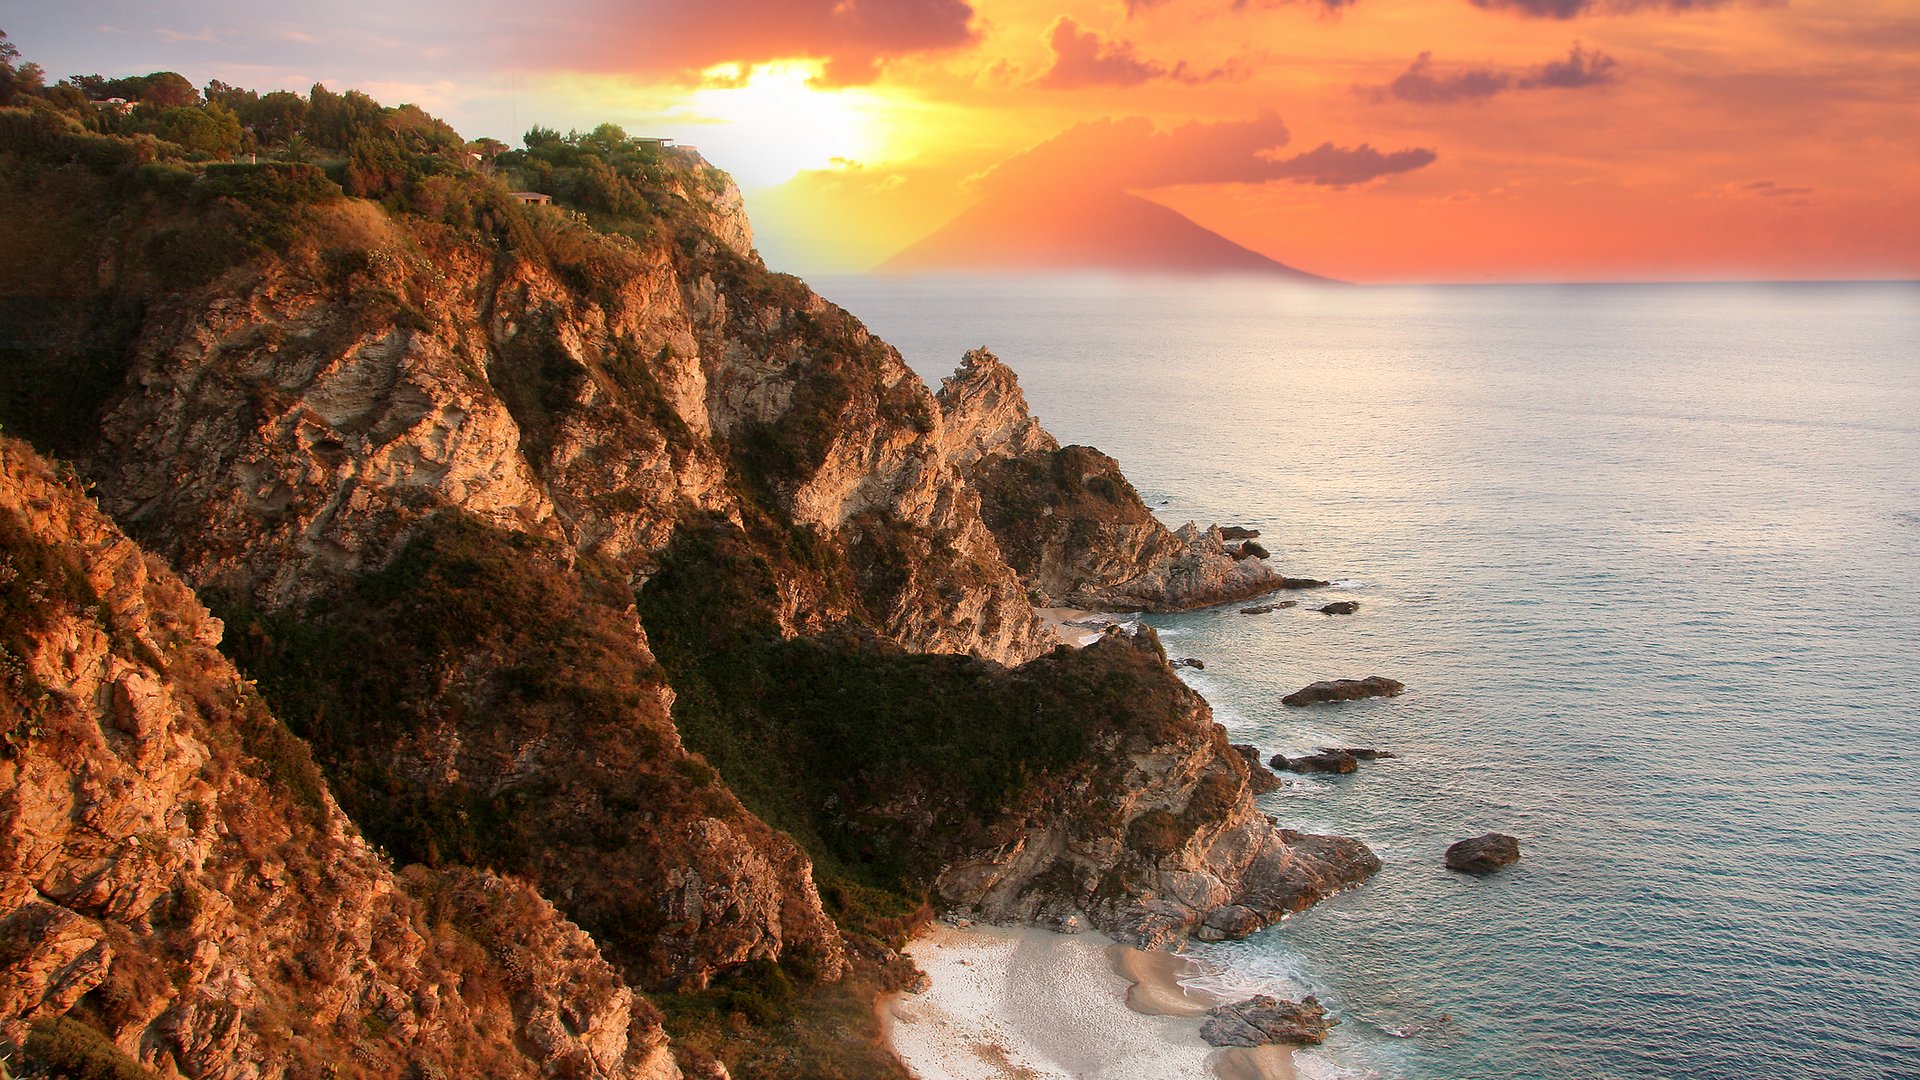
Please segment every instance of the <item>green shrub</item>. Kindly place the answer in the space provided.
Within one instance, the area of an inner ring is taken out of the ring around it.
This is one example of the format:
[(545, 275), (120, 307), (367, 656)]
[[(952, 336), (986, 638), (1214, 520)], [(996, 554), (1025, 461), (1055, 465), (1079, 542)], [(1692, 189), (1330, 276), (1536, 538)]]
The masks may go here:
[(63, 1017), (57, 1019), (37, 1021), (31, 1026), (24, 1050), (25, 1065), (30, 1069), (60, 1080), (154, 1080), (153, 1074), (113, 1044), (105, 1035), (74, 1019)]

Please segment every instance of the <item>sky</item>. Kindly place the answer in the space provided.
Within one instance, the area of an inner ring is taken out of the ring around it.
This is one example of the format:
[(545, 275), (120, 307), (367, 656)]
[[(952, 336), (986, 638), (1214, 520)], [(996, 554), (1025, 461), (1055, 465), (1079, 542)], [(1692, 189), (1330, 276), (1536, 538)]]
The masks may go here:
[(259, 89), (360, 88), (388, 104), (416, 103), (472, 137), (517, 142), (530, 125), (585, 129), (606, 121), (694, 145), (741, 182), (763, 254), (773, 268), (804, 274), (867, 270), (1009, 184), (1066, 198), (1123, 190), (1169, 207), (1251, 249), (1318, 274), (1360, 282), (1920, 278), (1920, 0), (542, 0), (351, 0), (298, 7), (247, 0), (0, 0), (0, 30), (52, 76), (170, 71)]

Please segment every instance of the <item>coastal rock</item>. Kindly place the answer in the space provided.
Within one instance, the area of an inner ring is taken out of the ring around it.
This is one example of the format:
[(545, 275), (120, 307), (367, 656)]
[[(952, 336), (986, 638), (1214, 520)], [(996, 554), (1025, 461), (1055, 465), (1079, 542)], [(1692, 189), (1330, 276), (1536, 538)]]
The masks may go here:
[(1338, 750), (1294, 757), (1275, 754), (1271, 760), (1272, 767), (1277, 770), (1299, 773), (1322, 773), (1347, 774), (1356, 772), (1358, 759), (1355, 755)]
[(1258, 748), (1250, 744), (1233, 744), (1232, 748), (1241, 755), (1248, 765), (1250, 791), (1257, 795), (1266, 793), (1281, 787), (1281, 781), (1261, 762)]
[(1310, 995), (1298, 1002), (1291, 1002), (1264, 995), (1259, 995), (1240, 1002), (1211, 1009), (1201, 1028), (1201, 1037), (1211, 1045), (1219, 1047), (1254, 1047), (1275, 1044), (1316, 1045), (1323, 1043), (1338, 1020), (1329, 1016), (1314, 996)]
[(1204, 670), (1206, 665), (1199, 659), (1189, 657), (1171, 661), (1170, 666), (1176, 669), (1188, 668), (1198, 670)]
[(1230, 541), (1253, 540), (1258, 538), (1261, 534), (1259, 530), (1240, 526), (1225, 526), (1220, 529), (1223, 540)]
[(949, 457), (980, 495), (980, 514), (1007, 560), (1039, 604), (1121, 610), (1180, 611), (1245, 599), (1286, 587), (1284, 578), (1267, 564), (1263, 547), (1229, 549), (1219, 528), (1201, 529), (1193, 523), (1171, 533), (1150, 511), (1112, 458), (1084, 445), (1061, 447), (1032, 419), (1012, 371), (982, 348), (968, 353), (956, 373), (943, 382), (938, 396)]
[(1489, 874), (1515, 862), (1521, 857), (1518, 839), (1507, 834), (1489, 833), (1478, 837), (1461, 840), (1449, 846), (1445, 853), (1444, 860), (1447, 869), (1478, 875)]
[[(996, 844), (953, 859), (935, 880), (941, 899), (989, 921), (1049, 925), (1075, 913), (1108, 935), (1143, 948), (1163, 948), (1197, 933), (1214, 913), (1230, 907), (1245, 908), (1215, 918), (1204, 933), (1241, 936), (1370, 876), (1380, 861), (1359, 841), (1280, 829), (1254, 806), (1250, 764), (1213, 721), (1205, 701), (1173, 676), (1150, 628), (1132, 637), (1105, 637), (1070, 659), (1093, 668), (1077, 677), (1108, 686), (1137, 712), (1121, 717), (1101, 736), (1102, 760), (1120, 766), (1112, 772), (1082, 772), (1024, 811), (1027, 827)], [(1103, 811), (1097, 820), (1085, 812), (1096, 803)]]
[(1296, 707), (1322, 703), (1346, 701), (1385, 696), (1397, 696), (1405, 690), (1404, 684), (1388, 678), (1377, 676), (1369, 676), (1362, 679), (1344, 679), (1320, 681), (1285, 696), (1282, 700), (1284, 705)]
[[(1269, 559), (1271, 553), (1263, 546), (1252, 540), (1247, 540), (1230, 549), (1230, 554), (1236, 559), (1254, 558)], [(1222, 538), (1226, 539), (1223, 531)]]
[(1328, 615), (1347, 615), (1354, 614), (1360, 606), (1358, 601), (1338, 601), (1327, 604), (1317, 609), (1320, 613)]
[(1346, 754), (1360, 761), (1367, 761), (1398, 758), (1395, 753), (1366, 747), (1320, 747), (1320, 752), (1326, 754)]
[(1288, 600), (1241, 609), (1239, 613), (1243, 615), (1260, 615), (1298, 606), (1298, 601)]
[(0, 699), (12, 724), (0, 762), (0, 962), (0, 1042), (16, 1048), (48, 1024), (83, 1024), (156, 1075), (231, 1078), (319, 1074), (325, 1062), (352, 1061), (361, 1075), (469, 1075), (672, 1080), (678, 1076), (657, 1011), (625, 985), (591, 939), (524, 882), (480, 870), (411, 868), (398, 874), (342, 814), (306, 752), (216, 649), (224, 628), (162, 563), (127, 539), (76, 488), (13, 439), (0, 439), (0, 605), (15, 616), (1, 629), (12, 670), (0, 675)]
[(1301, 577), (1281, 577), (1275, 588), (1286, 590), (1302, 590), (1328, 587), (1331, 583), (1324, 580)]

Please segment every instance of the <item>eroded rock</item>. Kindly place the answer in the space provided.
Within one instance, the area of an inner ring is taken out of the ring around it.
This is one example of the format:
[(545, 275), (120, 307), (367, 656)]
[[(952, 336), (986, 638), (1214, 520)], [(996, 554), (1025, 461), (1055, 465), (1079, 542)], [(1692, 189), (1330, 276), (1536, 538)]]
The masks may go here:
[(1341, 679), (1316, 682), (1284, 697), (1283, 704), (1297, 707), (1323, 703), (1349, 701), (1384, 696), (1388, 697), (1400, 695), (1406, 689), (1403, 683), (1380, 676), (1368, 676), (1361, 679)]

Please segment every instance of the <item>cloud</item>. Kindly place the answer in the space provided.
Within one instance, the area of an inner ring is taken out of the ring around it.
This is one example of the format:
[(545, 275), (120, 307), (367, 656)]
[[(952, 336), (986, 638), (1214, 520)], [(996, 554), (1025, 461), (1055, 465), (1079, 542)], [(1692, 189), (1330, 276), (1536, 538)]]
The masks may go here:
[(1616, 80), (1617, 60), (1605, 53), (1574, 44), (1566, 57), (1549, 61), (1515, 73), (1485, 66), (1448, 71), (1436, 70), (1430, 52), (1422, 52), (1406, 70), (1385, 85), (1355, 87), (1357, 91), (1377, 101), (1395, 100), (1419, 104), (1443, 104), (1485, 99), (1510, 90), (1577, 89), (1608, 85)]
[(1392, 99), (1423, 104), (1445, 103), (1489, 97), (1511, 88), (1513, 81), (1508, 74), (1485, 68), (1468, 69), (1450, 73), (1439, 73), (1433, 69), (1431, 52), (1422, 52), (1405, 71), (1383, 86), (1359, 88), (1378, 100)]
[(638, 0), (591, 0), (560, 8), (572, 18), (557, 17), (540, 28), (551, 35), (549, 49), (566, 51), (547, 58), (565, 67), (659, 74), (696, 72), (724, 63), (752, 64), (781, 59), (808, 58), (825, 62), (825, 83), (841, 85), (871, 82), (887, 60), (912, 54), (952, 49), (975, 42), (974, 11), (968, 0)]
[(1566, 20), (1589, 14), (1622, 14), (1640, 11), (1659, 11), (1673, 13), (1710, 10), (1727, 5), (1732, 0), (1469, 0), (1473, 5), (1482, 9), (1508, 12), (1528, 17)]
[(987, 190), (1059, 191), (1078, 190), (1141, 190), (1185, 184), (1264, 183), (1281, 180), (1337, 187), (1350, 186), (1429, 165), (1438, 156), (1430, 149), (1408, 149), (1385, 153), (1365, 144), (1347, 149), (1327, 143), (1303, 154), (1283, 157), (1279, 152), (1292, 136), (1277, 113), (1267, 109), (1251, 120), (1213, 123), (1195, 122), (1158, 133), (1147, 118), (1106, 119), (1082, 123), (997, 165), (976, 179)]
[(1105, 41), (1094, 32), (1084, 30), (1069, 17), (1061, 16), (1050, 29), (1048, 41), (1055, 58), (1048, 70), (1036, 81), (1037, 85), (1059, 89), (1094, 87), (1126, 87), (1156, 80), (1193, 84), (1208, 82), (1232, 74), (1227, 66), (1205, 72), (1195, 71), (1184, 59), (1171, 66), (1138, 56), (1132, 43), (1124, 40)]
[(1793, 198), (1811, 194), (1814, 188), (1806, 186), (1783, 185), (1773, 180), (1757, 180), (1740, 184), (1739, 188), (1743, 191), (1769, 198)]

